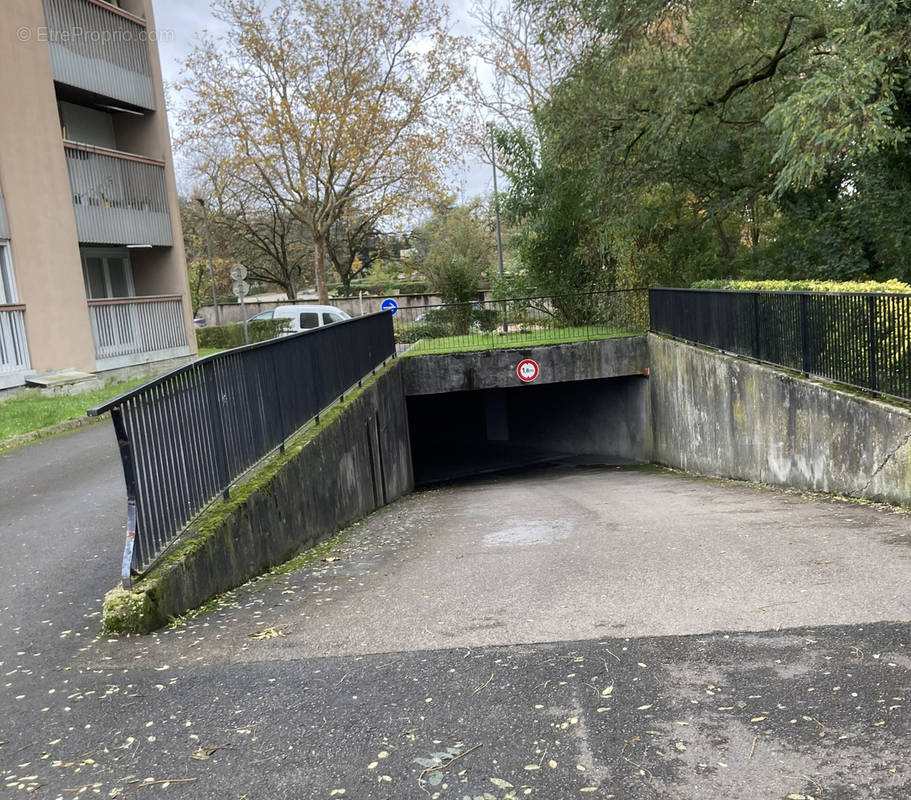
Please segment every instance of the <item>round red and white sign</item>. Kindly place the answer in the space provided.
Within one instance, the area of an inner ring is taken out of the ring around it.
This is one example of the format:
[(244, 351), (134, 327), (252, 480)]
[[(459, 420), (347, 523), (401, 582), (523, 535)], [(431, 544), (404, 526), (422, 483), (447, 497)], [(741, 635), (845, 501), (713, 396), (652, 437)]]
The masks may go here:
[(517, 365), (517, 374), (520, 380), (527, 383), (535, 380), (539, 374), (539, 366), (533, 359), (524, 359)]

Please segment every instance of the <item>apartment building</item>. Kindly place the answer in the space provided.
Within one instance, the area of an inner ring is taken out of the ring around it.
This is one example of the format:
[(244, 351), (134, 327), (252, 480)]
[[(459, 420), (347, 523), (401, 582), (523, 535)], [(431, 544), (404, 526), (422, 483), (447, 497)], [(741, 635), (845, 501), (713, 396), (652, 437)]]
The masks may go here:
[(68, 370), (99, 372), (190, 356), (196, 349), (152, 4), (152, 0), (4, 0), (0, 26), (0, 389), (23, 384), (28, 377)]

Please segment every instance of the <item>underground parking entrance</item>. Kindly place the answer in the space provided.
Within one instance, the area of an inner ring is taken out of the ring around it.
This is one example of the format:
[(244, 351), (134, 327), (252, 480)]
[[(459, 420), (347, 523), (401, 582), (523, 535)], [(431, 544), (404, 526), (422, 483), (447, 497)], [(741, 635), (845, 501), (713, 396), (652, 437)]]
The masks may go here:
[[(636, 338), (591, 344), (587, 358), (579, 358), (579, 349), (561, 354), (558, 348), (536, 348), (534, 352), (478, 353), (461, 356), (408, 358), (405, 380), (409, 434), (415, 486), (423, 486), (487, 473), (550, 464), (623, 465), (649, 462), (647, 365)], [(531, 361), (533, 379), (526, 382), (518, 374), (518, 366)]]
[(491, 472), (551, 463), (620, 465), (646, 462), (646, 402), (647, 378), (627, 377), (536, 386), (480, 390), (408, 397), (407, 404), (415, 486), (419, 486)]

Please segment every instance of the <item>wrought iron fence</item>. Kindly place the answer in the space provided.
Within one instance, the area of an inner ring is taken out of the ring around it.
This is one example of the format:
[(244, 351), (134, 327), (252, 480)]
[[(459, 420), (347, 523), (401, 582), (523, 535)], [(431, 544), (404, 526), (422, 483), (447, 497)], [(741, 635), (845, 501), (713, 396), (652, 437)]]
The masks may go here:
[(648, 330), (648, 306), (647, 289), (628, 289), (593, 293), (507, 299), (443, 305), (399, 308), (394, 318), (396, 343), (411, 346), (413, 353), (444, 353), (493, 348), (509, 348), (599, 339), (617, 336), (642, 334)]
[(649, 292), (651, 330), (836, 382), (911, 401), (911, 294), (779, 292), (683, 289), (654, 289)]
[(352, 319), (306, 332), (216, 354), (175, 370), (87, 412), (92, 417), (110, 411), (120, 449), (128, 497), (127, 541), (122, 570), (123, 583), (129, 585), (131, 572), (143, 572), (158, 558), (193, 518), (221, 494), (228, 499), (231, 484), (271, 451), (283, 447), (286, 439), (394, 354), (391, 314), (382, 313)]

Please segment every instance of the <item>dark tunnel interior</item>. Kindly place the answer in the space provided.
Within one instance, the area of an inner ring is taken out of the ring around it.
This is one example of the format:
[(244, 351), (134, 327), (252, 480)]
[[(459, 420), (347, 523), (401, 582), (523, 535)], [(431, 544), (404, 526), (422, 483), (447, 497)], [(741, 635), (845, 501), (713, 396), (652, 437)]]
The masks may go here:
[(627, 464), (647, 461), (647, 379), (640, 376), (410, 396), (407, 401), (412, 458), (416, 485), (421, 486), (474, 475), (547, 463), (582, 463)]

